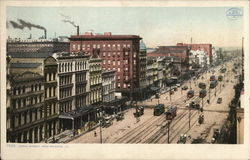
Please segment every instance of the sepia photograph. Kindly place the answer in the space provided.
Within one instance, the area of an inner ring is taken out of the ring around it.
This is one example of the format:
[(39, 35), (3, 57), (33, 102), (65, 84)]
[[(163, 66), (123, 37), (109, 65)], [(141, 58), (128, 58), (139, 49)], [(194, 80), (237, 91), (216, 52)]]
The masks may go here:
[[(31, 146), (38, 148), (44, 145), (58, 147), (70, 147), (77, 144), (87, 146), (98, 145), (115, 147), (114, 143), (123, 147), (127, 145), (153, 147), (158, 144), (165, 148), (174, 144), (177, 149), (184, 146), (192, 147), (198, 145), (211, 147), (220, 145), (233, 146), (241, 145), (250, 147), (248, 134), (249, 122), (249, 97), (246, 87), (249, 82), (249, 69), (245, 70), (249, 51), (249, 24), (249, 3), (229, 3), (212, 6), (196, 5), (168, 5), (163, 2), (140, 5), (116, 3), (112, 3), (101, 6), (97, 2), (91, 5), (82, 1), (81, 5), (72, 4), (66, 5), (33, 5), (5, 5), (5, 21), (1, 20), (5, 29), (5, 34), (1, 34), (2, 46), (4, 42), (5, 53), (1, 55), (1, 61), (5, 61), (1, 67), (5, 72), (0, 76), (5, 78), (1, 83), (2, 92), (1, 104), (1, 121), (1, 134), (1, 142), (8, 148), (15, 149), (20, 148), (29, 150)], [(242, 156), (250, 155), (245, 152)], [(142, 158), (141, 152), (139, 157), (132, 158)]]

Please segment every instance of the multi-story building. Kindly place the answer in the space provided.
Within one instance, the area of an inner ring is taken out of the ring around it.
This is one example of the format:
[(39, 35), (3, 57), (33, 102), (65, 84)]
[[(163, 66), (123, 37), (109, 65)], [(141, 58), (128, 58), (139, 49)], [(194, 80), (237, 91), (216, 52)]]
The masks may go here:
[(146, 90), (147, 84), (147, 79), (146, 75), (147, 67), (147, 52), (146, 54), (147, 50), (145, 45), (142, 40), (140, 43), (140, 47), (139, 62), (140, 62), (139, 65), (139, 78), (140, 92), (141, 90), (140, 95), (143, 97), (141, 98), (145, 97), (144, 94)]
[(146, 74), (147, 78), (147, 86), (155, 86), (156, 84), (156, 82), (158, 78), (157, 79), (158, 75), (158, 68), (157, 57), (147, 57), (147, 70)]
[(7, 142), (31, 143), (39, 142), (45, 139), (45, 123), (44, 116), (45, 118), (44, 105), (44, 77), (38, 73), (28, 72), (24, 72), (17, 75), (11, 75), (10, 83), (11, 87), (9, 97), (10, 95), (10, 105), (7, 111), (7, 118), (10, 124), (9, 129), (7, 132)]
[(68, 52), (69, 50), (69, 42), (61, 41), (60, 41), (57, 39), (50, 40), (46, 39), (36, 40), (29, 39), (25, 40), (19, 39), (10, 39), (10, 37), (7, 41), (7, 52), (10, 53), (46, 53), (63, 52)]
[(102, 35), (95, 35), (91, 32), (87, 32), (83, 35), (74, 35), (70, 37), (70, 52), (77, 52), (81, 51), (85, 52), (90, 55), (94, 53), (94, 50), (99, 53), (100, 57), (103, 60), (102, 65), (103, 70), (109, 70), (116, 69), (116, 86), (117, 90), (121, 91), (125, 95), (129, 95), (135, 88), (139, 88), (139, 42), (141, 38), (135, 35), (113, 35), (109, 32)]
[(102, 101), (102, 65), (102, 59), (96, 54), (91, 56), (90, 55), (89, 64), (89, 79), (90, 85), (89, 102), (91, 104), (100, 104)]
[(195, 51), (191, 50), (190, 52), (189, 59), (192, 62), (188, 62), (191, 64), (196, 63), (194, 64), (199, 64), (197, 65), (201, 68), (207, 67), (209, 64), (208, 55), (205, 51), (201, 50), (197, 50)]
[(212, 48), (212, 44), (191, 44), (181, 43), (177, 43), (177, 46), (187, 46), (190, 50), (194, 50), (194, 51), (199, 50), (203, 50), (208, 54), (209, 60), (210, 65), (213, 61)]
[(114, 100), (115, 100), (115, 70), (106, 70), (102, 71), (102, 101), (105, 102), (110, 102)]
[(7, 132), (7, 141), (12, 142), (20, 142), (24, 143), (28, 142), (33, 143), (44, 141), (46, 141), (51, 138), (58, 133), (58, 110), (56, 90), (57, 86), (56, 80), (57, 64), (53, 63), (53, 60), (47, 58), (41, 63), (30, 63), (23, 61), (26, 63), (16, 63), (18, 62), (16, 58), (12, 58), (14, 59), (9, 60), (8, 67), (7, 78), (9, 82), (9, 89), (7, 89), (7, 101), (10, 101), (7, 104), (7, 125), (9, 129)]
[(69, 118), (69, 119), (63, 117), (62, 114), (71, 112), (79, 108), (87, 106), (89, 103), (88, 99), (89, 87), (88, 78), (89, 80), (89, 56), (84, 55), (83, 53), (79, 53), (71, 54), (67, 52), (60, 52), (58, 53), (54, 53), (53, 56), (55, 59), (58, 66), (57, 75), (57, 83), (58, 87), (57, 91), (59, 107), (59, 111), (60, 115), (59, 118), (61, 118), (60, 123), (60, 130), (72, 129), (73, 128), (70, 117)]
[(59, 132), (59, 120), (58, 118), (59, 114), (58, 95), (57, 91), (58, 87), (57, 80), (57, 74), (58, 66), (55, 59), (53, 57), (49, 57), (44, 60), (44, 80), (45, 78), (44, 85), (44, 90), (45, 94), (44, 99), (44, 109), (45, 115), (44, 117), (46, 126), (48, 126), (45, 129), (45, 141), (47, 141), (49, 137), (52, 137), (58, 134)]

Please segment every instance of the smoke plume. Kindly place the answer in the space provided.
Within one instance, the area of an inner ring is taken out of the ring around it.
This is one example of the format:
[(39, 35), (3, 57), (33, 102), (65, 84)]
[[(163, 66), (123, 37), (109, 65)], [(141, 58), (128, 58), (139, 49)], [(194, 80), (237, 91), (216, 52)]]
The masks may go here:
[(33, 27), (34, 28), (40, 29), (46, 31), (46, 28), (42, 26), (33, 24), (29, 22), (27, 22), (21, 19), (18, 19), (18, 21), (19, 23), (13, 21), (9, 21), (10, 23), (13, 27), (14, 28), (15, 28), (23, 30), (24, 28), (28, 28), (30, 31)]
[(72, 24), (74, 27), (78, 27), (77, 26), (73, 21), (67, 20), (62, 20), (63, 22)]

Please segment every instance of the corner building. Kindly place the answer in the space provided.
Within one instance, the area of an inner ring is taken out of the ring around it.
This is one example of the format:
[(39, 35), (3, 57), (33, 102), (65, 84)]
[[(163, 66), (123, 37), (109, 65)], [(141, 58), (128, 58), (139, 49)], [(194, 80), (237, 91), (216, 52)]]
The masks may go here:
[(137, 88), (139, 88), (139, 44), (141, 37), (134, 35), (113, 35), (109, 32), (105, 33), (101, 35), (95, 35), (91, 32), (87, 32), (83, 35), (74, 35), (70, 37), (70, 52), (72, 53), (82, 51), (88, 55), (92, 55), (92, 54), (97, 52), (102, 60), (102, 70), (116, 70), (115, 76), (116, 84), (117, 91), (124, 93), (122, 94), (127, 96)]

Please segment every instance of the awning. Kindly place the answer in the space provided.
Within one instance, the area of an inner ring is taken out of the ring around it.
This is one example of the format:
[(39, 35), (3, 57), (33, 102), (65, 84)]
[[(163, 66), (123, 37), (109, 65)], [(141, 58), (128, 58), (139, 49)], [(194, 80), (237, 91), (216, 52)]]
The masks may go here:
[(101, 106), (87, 105), (89, 106), (80, 107), (72, 111), (64, 113), (61, 113), (59, 116), (59, 118), (64, 119), (70, 119), (74, 120), (73, 119), (81, 116), (91, 111), (96, 110), (99, 108), (101, 108)]
[(113, 108), (120, 104), (122, 104), (129, 100), (127, 97), (124, 97), (120, 99), (116, 99), (109, 102), (104, 102), (102, 103), (103, 107), (108, 108), (112, 108), (113, 106)]
[(157, 91), (161, 88), (157, 87), (151, 87), (149, 88), (153, 91)]

